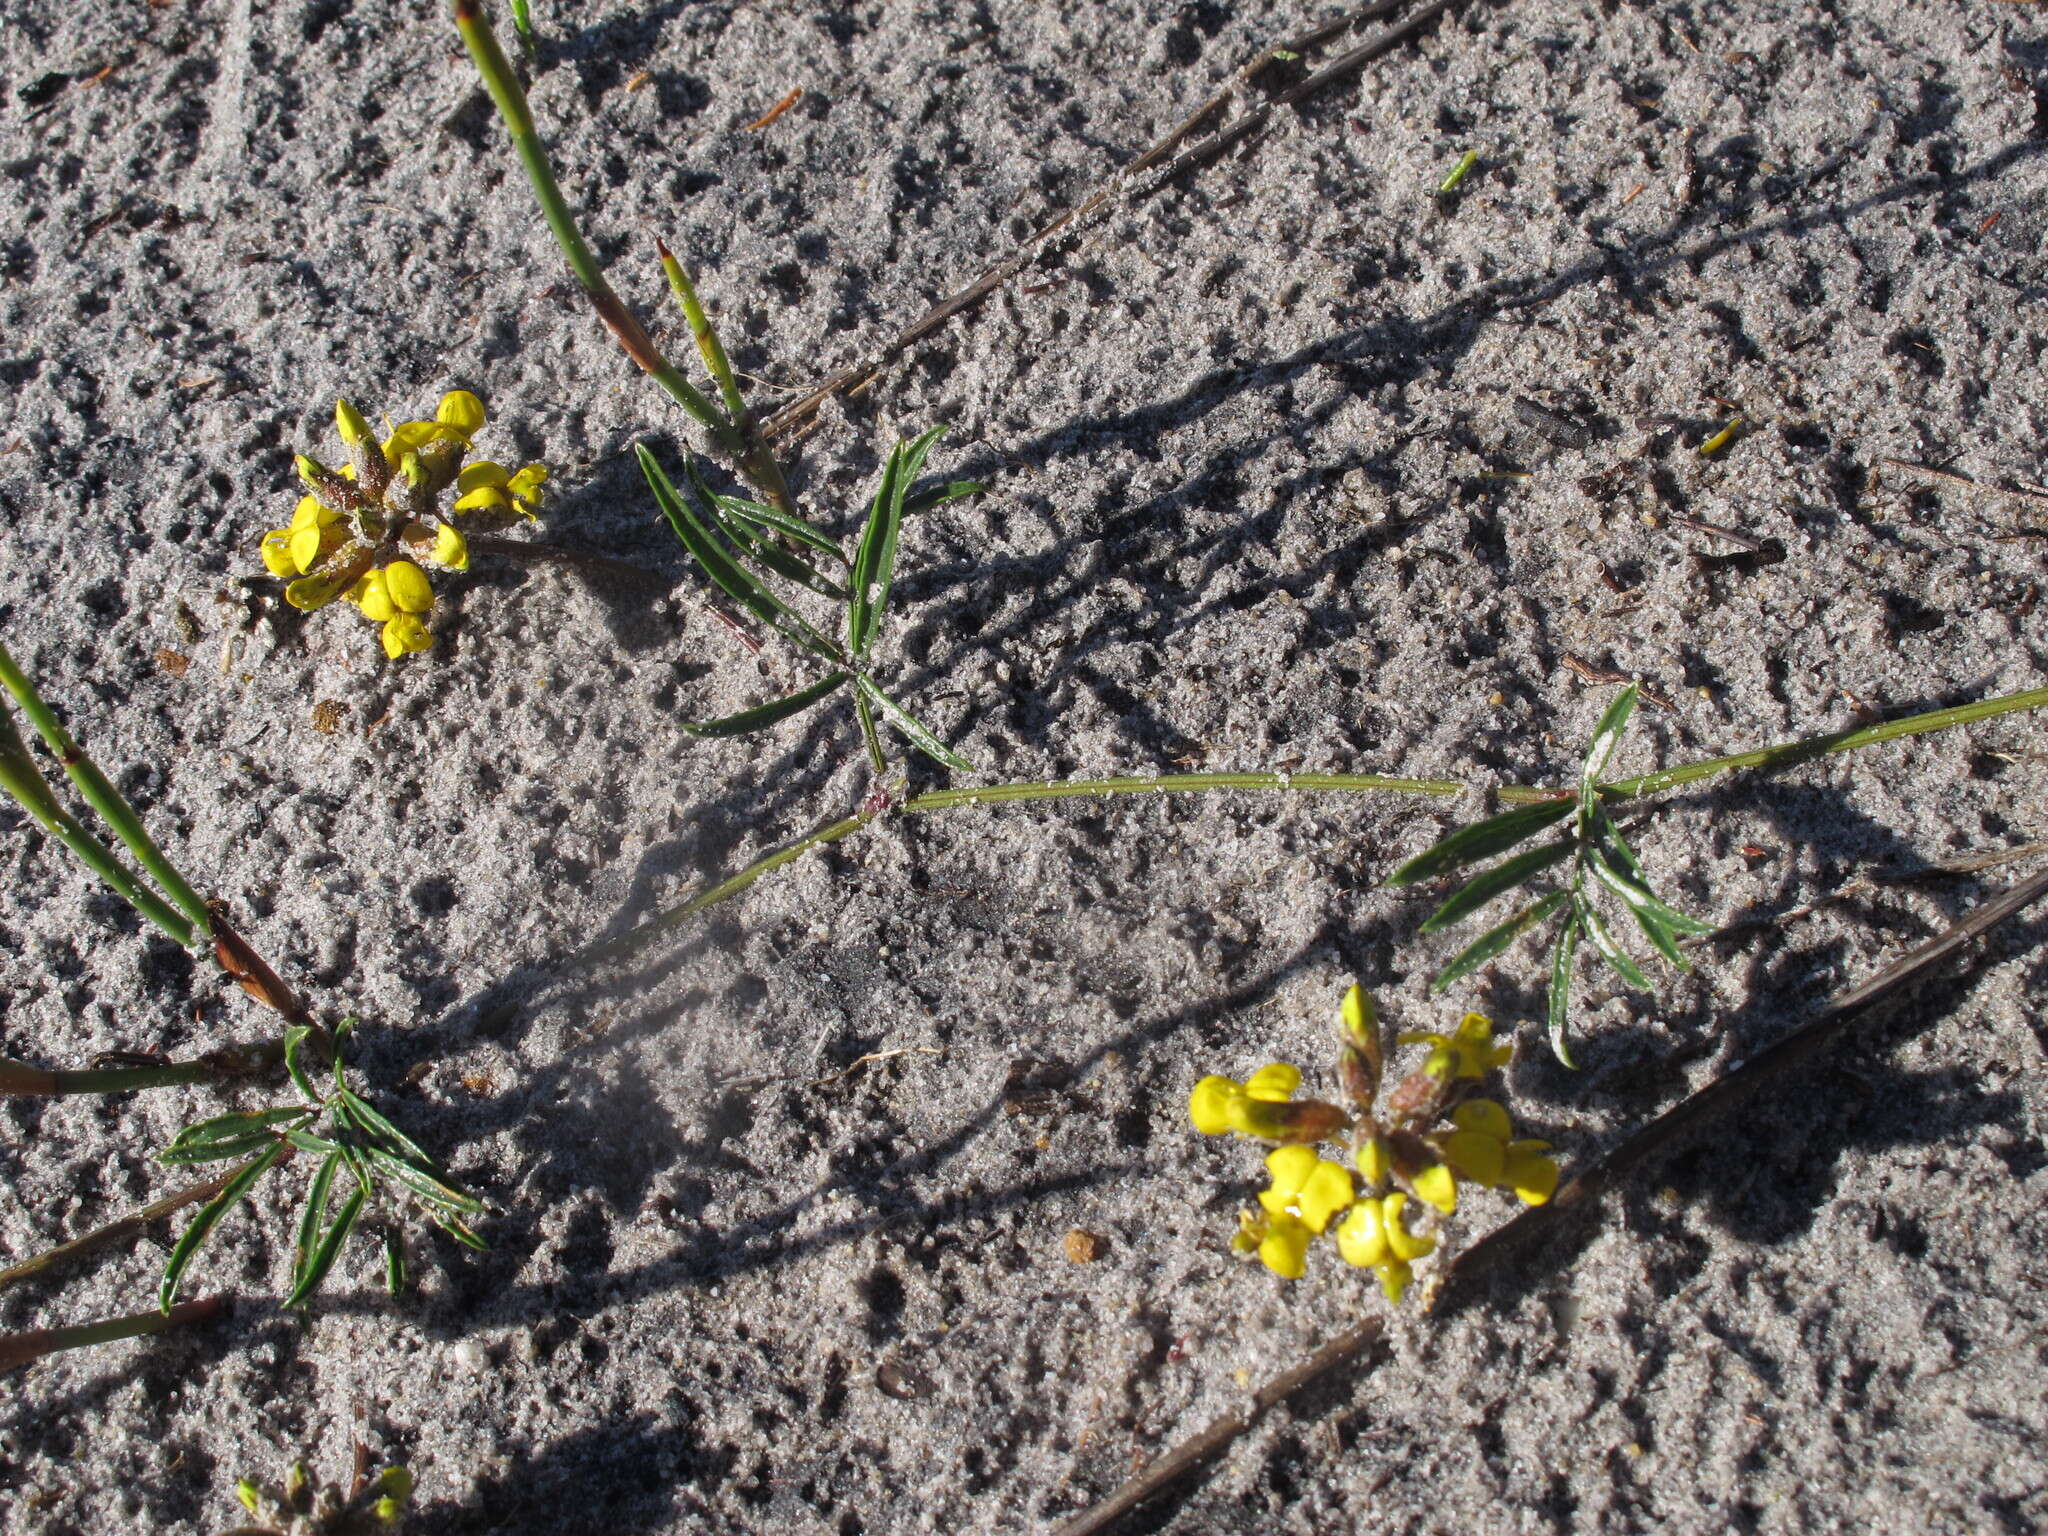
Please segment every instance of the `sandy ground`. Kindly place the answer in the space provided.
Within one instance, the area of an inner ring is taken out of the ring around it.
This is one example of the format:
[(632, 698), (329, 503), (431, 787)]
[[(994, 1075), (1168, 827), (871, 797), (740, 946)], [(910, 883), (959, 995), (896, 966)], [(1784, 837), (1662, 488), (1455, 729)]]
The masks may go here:
[[(232, 1480), (305, 1452), (337, 1474), (353, 1437), (419, 1474), (425, 1531), (1033, 1531), (1079, 1509), (1365, 1310), (1377, 1292), (1327, 1253), (1291, 1288), (1226, 1251), (1257, 1154), (1190, 1134), (1184, 1097), (1201, 1073), (1326, 1059), (1338, 994), (1358, 976), (1407, 1024), (1539, 1016), (1541, 956), (1528, 947), (1438, 1004), (1424, 986), (1456, 940), (1415, 937), (1430, 896), (1378, 888), (1393, 863), (1489, 802), (1295, 794), (967, 809), (881, 824), (615, 967), (549, 967), (860, 801), (869, 771), (843, 707), (737, 742), (694, 743), (678, 726), (795, 687), (802, 667), (721, 627), (637, 480), (630, 445), (689, 437), (579, 304), (438, 5), (12, 2), (1, 34), (0, 630), (184, 865), (323, 1009), (370, 1021), (359, 1070), (380, 1103), (492, 1203), (487, 1257), (419, 1237), (417, 1295), (390, 1303), (365, 1241), (303, 1326), (273, 1304), (290, 1258), (291, 1180), (225, 1226), (188, 1288), (241, 1298), (224, 1324), (54, 1359), (13, 1377), (0, 1412), (0, 1526), (15, 1532), (208, 1531), (233, 1523)], [(1556, 781), (1623, 673), (1657, 694), (1625, 752), (1629, 771), (2040, 684), (2043, 505), (1886, 468), (1895, 457), (1993, 485), (2048, 481), (2039, 307), (2048, 293), (2048, 15), (2005, 0), (1517, 1), (1480, 5), (1284, 120), (1247, 150), (1112, 218), (903, 359), (801, 443), (793, 478), (820, 522), (847, 533), (894, 437), (950, 422), (932, 470), (995, 488), (910, 525), (883, 672), (989, 782), (1202, 766)], [(1372, 1370), (1343, 1372), (1259, 1425), (1213, 1473), (1133, 1528), (1166, 1531), (2034, 1531), (2044, 1524), (2043, 932), (2023, 919), (1949, 981), (1452, 1316), (1397, 1315)], [(1321, 11), (1294, 4), (538, 4), (537, 109), (614, 280), (682, 348), (651, 240), (686, 250), (746, 372), (799, 386), (878, 346)], [(1863, 881), (2048, 838), (2040, 725), (2018, 717), (1665, 801), (1637, 844), (1672, 899), (1740, 930), (1652, 997), (1584, 972), (1575, 1075), (1529, 1046), (1507, 1076), (1519, 1114), (1580, 1164), (2010, 878)], [(488, 401), (493, 456), (557, 466), (541, 540), (643, 565), (665, 591), (491, 556), (444, 586), (433, 653), (389, 666), (353, 613), (286, 610), (254, 544), (290, 514), (293, 451), (330, 452), (333, 397), (403, 420), (460, 386)], [(260, 1036), (264, 1017), (110, 899), (1, 810), (0, 1052), (55, 1065)], [(150, 1155), (184, 1121), (268, 1090), (0, 1105), (0, 1257), (33, 1254), (175, 1186)], [(81, 1321), (148, 1305), (163, 1247), (148, 1243), (0, 1297), (0, 1329)], [(1521, 424), (1524, 397), (1586, 428), (1562, 443)], [(1450, 1224), (1466, 1242), (1507, 1213), (1488, 1196)], [(1467, 148), (1481, 162), (1454, 198), (1429, 195)], [(1680, 519), (1737, 529), (1764, 559)]]

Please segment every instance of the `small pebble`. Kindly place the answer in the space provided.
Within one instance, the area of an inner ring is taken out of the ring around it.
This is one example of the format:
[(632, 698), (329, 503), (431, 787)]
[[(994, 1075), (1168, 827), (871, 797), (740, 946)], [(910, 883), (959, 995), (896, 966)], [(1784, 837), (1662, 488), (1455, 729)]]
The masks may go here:
[(1106, 1245), (1102, 1238), (1083, 1229), (1075, 1228), (1067, 1233), (1064, 1240), (1065, 1256), (1072, 1262), (1078, 1264), (1091, 1263), (1101, 1257)]

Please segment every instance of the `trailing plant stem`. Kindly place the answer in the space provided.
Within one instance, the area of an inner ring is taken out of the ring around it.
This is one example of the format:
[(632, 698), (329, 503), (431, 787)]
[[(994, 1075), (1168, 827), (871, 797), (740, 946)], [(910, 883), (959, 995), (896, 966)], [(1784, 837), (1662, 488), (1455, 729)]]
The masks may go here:
[[(1783, 768), (1831, 755), (1860, 749), (1888, 741), (2048, 706), (2048, 688), (2024, 691), (1966, 705), (1923, 713), (1869, 726), (1810, 737), (1755, 750), (1697, 761), (1601, 785), (1602, 798), (1610, 801), (1638, 797), (1742, 768)], [(1504, 803), (1533, 803), (1557, 798), (1567, 792), (1506, 785), (1497, 792)]]
[(53, 1353), (167, 1331), (191, 1323), (210, 1320), (225, 1311), (225, 1298), (213, 1297), (178, 1304), (165, 1311), (154, 1310), (98, 1323), (67, 1328), (30, 1330), (0, 1338), (0, 1371), (18, 1367)]

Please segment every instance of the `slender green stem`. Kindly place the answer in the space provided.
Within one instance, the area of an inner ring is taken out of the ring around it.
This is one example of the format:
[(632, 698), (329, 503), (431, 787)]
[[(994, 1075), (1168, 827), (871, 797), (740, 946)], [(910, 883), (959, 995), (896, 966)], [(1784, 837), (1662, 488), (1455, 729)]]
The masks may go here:
[(226, 1047), (189, 1062), (118, 1066), (78, 1070), (48, 1069), (0, 1057), (0, 1095), (62, 1095), (124, 1092), (147, 1088), (247, 1077), (280, 1063), (284, 1053), (281, 1039), (251, 1045)]
[[(2035, 689), (1844, 731), (1824, 734), (1755, 750), (1697, 761), (1602, 785), (1603, 798), (1616, 800), (1646, 795), (1736, 769), (1751, 768), (1779, 769), (1897, 739), (2048, 706), (2048, 689)], [(1528, 803), (1557, 798), (1560, 792), (1510, 785), (1499, 790), (1499, 798), (1506, 803)]]
[(157, 925), (183, 947), (192, 948), (199, 939), (191, 924), (149, 889), (108, 848), (57, 802), (20, 735), (8, 703), (0, 698), (0, 787), (17, 800), (46, 832), (64, 844), (76, 858), (146, 918)]
[(0, 679), (73, 781), (82, 797), (98, 812), (167, 895), (182, 910), (200, 935), (209, 932), (211, 921), (207, 907), (146, 832), (134, 808), (78, 746), (7, 651), (0, 644)]
[(14, 1369), (54, 1353), (158, 1333), (217, 1317), (225, 1310), (226, 1298), (212, 1297), (178, 1304), (165, 1311), (154, 1310), (98, 1323), (67, 1328), (30, 1330), (0, 1338), (0, 1370)]
[(1384, 791), (1417, 795), (1445, 796), (1459, 793), (1466, 787), (1458, 782), (1365, 775), (1271, 772), (1201, 773), (1022, 783), (928, 792), (906, 801), (902, 808), (907, 813), (943, 810), (965, 805), (1131, 795), (1204, 793), (1222, 790)]
[(508, 132), (544, 218), (589, 302), (633, 360), (715, 439), (724, 453), (737, 462), (745, 462), (744, 446), (732, 423), (667, 361), (644, 328), (610, 286), (589, 249), (555, 179), (519, 79), (497, 41), (478, 0), (455, 0), (454, 13), (458, 30)]
[[(1464, 787), (1452, 781), (1393, 778), (1375, 775), (1256, 773), (1207, 773), (1007, 784), (974, 789), (932, 791), (904, 801), (898, 809), (907, 814), (922, 814), (983, 804), (1163, 793), (1205, 793), (1227, 790), (1383, 791), (1425, 795), (1450, 795)], [(861, 830), (884, 813), (876, 808), (839, 820), (775, 851), (726, 880), (706, 888), (620, 937), (571, 953), (562, 963), (570, 969), (625, 955), (707, 909), (744, 892), (764, 876), (788, 864), (814, 848), (838, 842)]]

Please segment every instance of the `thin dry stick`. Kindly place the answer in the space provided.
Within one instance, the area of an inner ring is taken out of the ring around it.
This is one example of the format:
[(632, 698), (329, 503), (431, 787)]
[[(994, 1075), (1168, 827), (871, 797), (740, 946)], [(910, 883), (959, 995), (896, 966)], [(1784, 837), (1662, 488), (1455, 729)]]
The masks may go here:
[[(1440, 1298), (1559, 1233), (1565, 1221), (1595, 1208), (1601, 1195), (1751, 1099), (1756, 1093), (1833, 1045), (1852, 1025), (1977, 939), (2048, 894), (2047, 871), (1974, 910), (1968, 917), (1828, 1004), (1808, 1023), (1655, 1120), (1563, 1187), (1549, 1204), (1528, 1209), (1466, 1250), (1444, 1268)], [(1369, 1318), (1347, 1329), (1302, 1362), (1261, 1386), (1246, 1408), (1224, 1415), (1093, 1507), (1057, 1529), (1053, 1536), (1095, 1536), (1219, 1455), (1266, 1411), (1357, 1356), (1383, 1330), (1379, 1318)]]
[(52, 1353), (130, 1338), (160, 1333), (189, 1324), (211, 1320), (225, 1311), (226, 1298), (210, 1297), (178, 1304), (165, 1311), (153, 1310), (95, 1324), (55, 1329), (38, 1329), (0, 1337), (0, 1371), (17, 1368)]
[(1116, 1493), (1054, 1530), (1053, 1536), (1094, 1536), (1221, 1453), (1258, 1418), (1316, 1380), (1352, 1360), (1384, 1334), (1384, 1321), (1375, 1315), (1356, 1324), (1318, 1349), (1313, 1355), (1259, 1387), (1244, 1407), (1227, 1412), (1119, 1488)]
[(1284, 53), (1303, 53), (1355, 26), (1396, 11), (1407, 0), (1377, 0), (1265, 51), (1201, 106), (1126, 165), (1116, 170), (1085, 200), (1039, 228), (1003, 260), (967, 286), (944, 299), (874, 353), (829, 378), (769, 418), (763, 428), (770, 438), (790, 435), (813, 418), (824, 400), (862, 387), (904, 351), (981, 302), (1020, 273), (1057, 240), (1075, 238), (1113, 206), (1148, 198), (1188, 169), (1207, 162), (1269, 119), (1274, 107), (1294, 104), (1327, 87), (1415, 34), (1444, 11), (1468, 0), (1439, 0), (1336, 61), (1270, 103), (1258, 107), (1220, 134), (1221, 148), (1214, 141), (1175, 160), (1163, 174), (1140, 185), (1141, 179), (1165, 162)]
[(239, 1171), (237, 1167), (213, 1179), (181, 1189), (129, 1215), (71, 1241), (0, 1271), (0, 1289), (68, 1262), (139, 1236), (148, 1226), (187, 1207), (216, 1196)]

